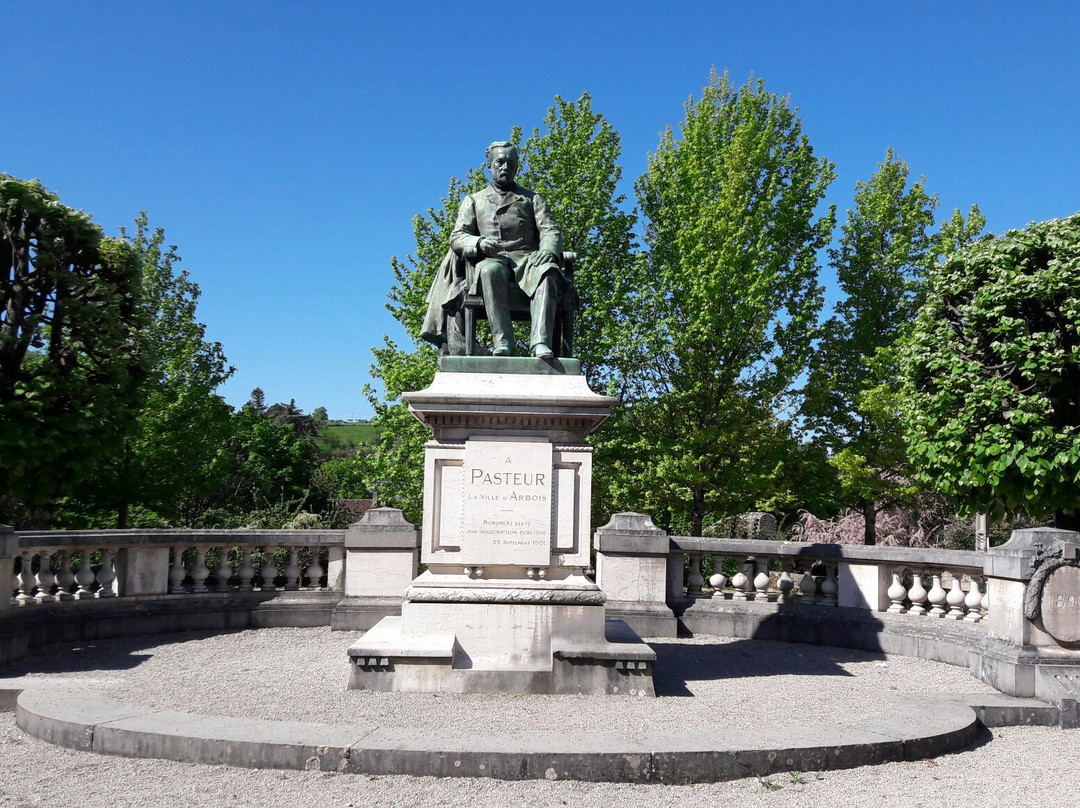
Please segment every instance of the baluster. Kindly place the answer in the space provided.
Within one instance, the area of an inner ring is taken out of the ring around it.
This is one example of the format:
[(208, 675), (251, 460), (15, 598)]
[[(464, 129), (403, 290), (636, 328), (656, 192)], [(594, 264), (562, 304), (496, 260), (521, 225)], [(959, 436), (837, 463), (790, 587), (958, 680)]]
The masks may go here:
[(228, 589), (228, 583), (232, 573), (228, 560), (229, 548), (223, 546), (218, 548), (219, 557), (217, 566), (214, 572), (214, 576), (216, 581), (216, 590), (222, 592)]
[(74, 600), (74, 596), (71, 590), (76, 582), (76, 575), (72, 569), (68, 551), (62, 550), (57, 553), (57, 572), (55, 579), (58, 588), (56, 594), (57, 601), (65, 602)]
[(301, 569), (297, 561), (297, 549), (293, 547), (285, 547), (286, 557), (286, 564), (283, 571), (285, 579), (285, 585), (284, 587), (286, 591), (297, 591), (300, 587), (300, 580)]
[(835, 606), (837, 602), (838, 584), (837, 579), (839, 564), (824, 564), (825, 571), (825, 575), (820, 587), (821, 593), (823, 597), (824, 605), (831, 605)]
[(752, 587), (752, 583), (744, 571), (745, 561), (740, 562), (736, 559), (736, 573), (732, 577), (730, 582), (733, 589), (732, 600), (747, 601), (747, 595), (748, 587)]
[(91, 567), (91, 562), (92, 550), (88, 548), (84, 548), (80, 553), (81, 563), (75, 578), (78, 588), (74, 596), (76, 600), (80, 600), (89, 599), (94, 597), (94, 593), (92, 587), (97, 577)]
[(965, 594), (962, 589), (960, 578), (954, 575), (946, 599), (948, 606), (947, 618), (953, 620), (962, 620), (964, 616), (964, 606)]
[(941, 583), (941, 576), (935, 573), (932, 577), (932, 586), (928, 594), (927, 598), (932, 607), (927, 616), (938, 618), (944, 617), (946, 613), (944, 606), (946, 602), (947, 594)]
[(703, 556), (703, 552), (689, 552), (689, 573), (687, 577), (687, 595), (690, 597), (701, 597), (704, 580), (701, 567)]
[(171, 549), (173, 558), (168, 577), (169, 583), (169, 593), (180, 593), (184, 592), (183, 583), (187, 573), (184, 563), (184, 549), (178, 546)]
[(769, 598), (768, 591), (771, 584), (771, 580), (768, 571), (768, 559), (755, 560), (755, 567), (757, 571), (753, 581), (754, 593), (753, 598), (756, 600), (767, 601)]
[(777, 584), (779, 595), (778, 600), (783, 603), (791, 602), (793, 589), (794, 589), (795, 583), (790, 573), (793, 569), (793, 564), (789, 563), (782, 563), (782, 571)]
[(256, 571), (251, 563), (251, 548), (240, 548), (241, 564), (237, 571), (238, 585), (239, 591), (253, 591), (253, 581)]
[(102, 598), (110, 598), (116, 596), (115, 582), (117, 578), (113, 561), (113, 550), (105, 548), (101, 550), (102, 558), (102, 564), (97, 577), (98, 582), (100, 586), (97, 593), (97, 597)]
[(800, 594), (799, 603), (803, 605), (808, 605), (812, 604), (816, 595), (817, 583), (815, 579), (812, 575), (812, 564), (805, 569), (799, 583)]
[(922, 580), (922, 572), (917, 569), (912, 569), (912, 584), (908, 591), (908, 598), (910, 602), (908, 613), (911, 615), (923, 616), (927, 614), (926, 604), (928, 596), (928, 592), (923, 585)]
[(904, 601), (907, 591), (901, 580), (901, 576), (902, 572), (894, 572), (892, 575), (892, 583), (887, 590), (887, 594), (892, 604), (887, 608), (887, 613), (904, 614), (907, 610), (904, 605)]
[(206, 547), (202, 546), (196, 546), (195, 559), (193, 567), (190, 573), (193, 584), (193, 592), (198, 593), (204, 593), (209, 591), (206, 582), (211, 572), (206, 565), (205, 560)]
[(33, 595), (35, 579), (31, 571), (33, 554), (27, 551), (22, 551), (19, 556), (21, 563), (21, 569), (19, 575), (15, 579), (15, 584), (18, 591), (15, 599), (16, 605), (27, 605), (36, 602)]
[(264, 548), (265, 560), (259, 571), (261, 579), (261, 590), (270, 592), (275, 591), (275, 578), (277, 574), (277, 568), (274, 559), (274, 552), (268, 547)]
[(964, 600), (964, 604), (967, 610), (967, 614), (964, 618), (964, 622), (976, 623), (982, 620), (983, 616), (981, 612), (981, 608), (983, 603), (983, 597), (980, 586), (981, 580), (973, 577), (970, 581), (970, 588)]
[(724, 596), (723, 590), (727, 583), (727, 578), (720, 572), (715, 572), (709, 579), (710, 586), (713, 588), (713, 597), (718, 597), (722, 599)]
[(310, 561), (305, 570), (305, 574), (308, 579), (308, 589), (317, 590), (321, 589), (322, 566), (319, 559), (319, 549), (316, 545), (315, 547), (310, 548)]
[(52, 555), (46, 551), (39, 554), (39, 570), (36, 576), (37, 592), (35, 599), (37, 603), (50, 603), (55, 601), (56, 599), (52, 592), (52, 587), (55, 581), (55, 577), (51, 569), (51, 565)]

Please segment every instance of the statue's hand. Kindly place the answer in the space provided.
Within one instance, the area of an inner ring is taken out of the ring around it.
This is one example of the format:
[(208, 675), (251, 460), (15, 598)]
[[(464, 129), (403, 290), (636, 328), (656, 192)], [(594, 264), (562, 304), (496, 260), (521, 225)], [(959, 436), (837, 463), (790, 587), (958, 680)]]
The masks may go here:
[(558, 264), (558, 257), (553, 253), (547, 250), (538, 250), (536, 253), (536, 262), (542, 265), (552, 263)]
[(478, 243), (477, 247), (481, 254), (490, 257), (496, 256), (500, 250), (499, 244), (494, 240), (483, 236)]

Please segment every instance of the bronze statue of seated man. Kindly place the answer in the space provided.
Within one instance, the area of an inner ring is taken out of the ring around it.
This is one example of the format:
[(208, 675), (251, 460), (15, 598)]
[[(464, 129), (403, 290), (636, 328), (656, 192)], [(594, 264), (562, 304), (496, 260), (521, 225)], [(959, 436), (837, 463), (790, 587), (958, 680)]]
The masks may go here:
[[(529, 347), (531, 355), (545, 359), (555, 356), (552, 347), (559, 293), (565, 284), (562, 266), (562, 237), (543, 196), (518, 186), (514, 181), (518, 167), (518, 151), (509, 141), (491, 143), (486, 152), (491, 180), (487, 188), (463, 198), (450, 242), (451, 252), (444, 261), (428, 295), (429, 306), (422, 337), (438, 345), (449, 341), (450, 353), (457, 353), (452, 333), (455, 327), (444, 322), (453, 301), (463, 294), (482, 295), (493, 338), (493, 355), (512, 356), (514, 339), (508, 293), (514, 283), (530, 300), (531, 325)], [(464, 258), (465, 278), (456, 272)]]

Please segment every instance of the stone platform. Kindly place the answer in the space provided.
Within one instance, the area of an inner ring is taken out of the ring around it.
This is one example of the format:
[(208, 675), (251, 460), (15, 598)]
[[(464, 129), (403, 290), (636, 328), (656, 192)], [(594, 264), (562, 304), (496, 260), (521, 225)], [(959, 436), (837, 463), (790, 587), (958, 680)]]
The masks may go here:
[(415, 726), (367, 725), (333, 725), (235, 718), (164, 710), (149, 711), (86, 692), (27, 690), (18, 697), (17, 724), (27, 734), (63, 747), (104, 754), (256, 768), (318, 770), (371, 775), (401, 774), (444, 777), (492, 777), (502, 779), (572, 779), (585, 781), (676, 784), (711, 782), (794, 771), (819, 771), (933, 757), (969, 746), (977, 739), (979, 728), (975, 710), (960, 698), (940, 700), (897, 696), (888, 710), (868, 721), (782, 726), (753, 724), (705, 729), (654, 728), (633, 739), (619, 739), (602, 729), (570, 735), (556, 729), (469, 737), (421, 731)]

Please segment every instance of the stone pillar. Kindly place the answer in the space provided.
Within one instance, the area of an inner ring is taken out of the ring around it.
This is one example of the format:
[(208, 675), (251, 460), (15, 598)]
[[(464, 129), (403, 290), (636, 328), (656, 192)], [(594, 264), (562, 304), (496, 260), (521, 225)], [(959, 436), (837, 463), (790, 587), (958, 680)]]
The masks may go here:
[(168, 594), (169, 588), (169, 561), (170, 547), (146, 545), (122, 548), (116, 555), (115, 560), (117, 594), (122, 597)]
[[(402, 511), (396, 508), (381, 507), (369, 509), (358, 522), (348, 527), (345, 538), (344, 591), (345, 597), (332, 612), (331, 627), (336, 630), (368, 630), (385, 616), (400, 614), (404, 591), (416, 576), (420, 535), (416, 526), (406, 520)], [(335, 576), (332, 568), (328, 573), (328, 587)]]
[(650, 516), (627, 512), (613, 514), (608, 524), (595, 530), (597, 582), (605, 594), (608, 615), (624, 620), (638, 635), (650, 637), (674, 637), (677, 633), (677, 621), (666, 601), (670, 542), (666, 532), (655, 527)]
[(842, 607), (850, 607), (878, 612), (888, 611), (891, 602), (887, 593), (891, 582), (891, 569), (885, 565), (873, 564), (846, 563), (840, 563), (838, 570), (838, 605)]
[(1076, 701), (1080, 695), (1073, 683), (1080, 680), (1080, 533), (1050, 528), (1015, 530), (1008, 543), (988, 550), (984, 570), (987, 580), (986, 596), (990, 604), (986, 625), (988, 634), (980, 653), (973, 655), (972, 671), (988, 683), (1009, 695), (1038, 698), (1062, 705), (1063, 722), (1068, 714), (1076, 718)]
[(18, 554), (18, 539), (12, 526), (0, 524), (0, 580), (4, 580), (6, 593), (0, 596), (0, 612), (7, 612), (11, 605), (10, 600), (11, 581), (14, 567), (14, 559)]

